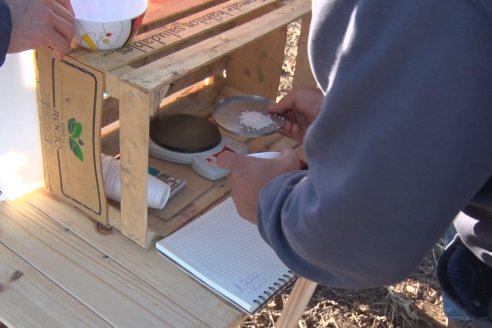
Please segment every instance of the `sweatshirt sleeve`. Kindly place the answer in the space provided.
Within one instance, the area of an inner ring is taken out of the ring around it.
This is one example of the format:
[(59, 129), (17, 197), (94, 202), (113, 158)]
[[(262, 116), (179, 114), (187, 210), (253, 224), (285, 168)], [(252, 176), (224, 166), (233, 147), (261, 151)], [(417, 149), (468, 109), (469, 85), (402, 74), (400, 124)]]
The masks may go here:
[[(343, 288), (366, 288), (394, 283), (405, 278), (418, 266), (458, 213), (475, 195), (492, 174), (492, 94), (489, 89), (492, 84), (492, 22), (472, 1), (438, 2), (419, 0), (409, 2), (393, 1), (358, 1), (352, 12), (342, 9), (342, 4), (322, 7), (320, 0), (314, 2), (311, 40), (311, 59), (318, 81), (331, 81), (323, 86), (325, 96), (321, 113), (308, 131), (305, 140), (305, 149), (309, 164), (309, 171), (285, 174), (270, 181), (261, 192), (258, 214), (258, 226), (260, 233), (288, 267), (299, 274), (324, 285)], [(348, 12), (344, 27), (339, 14), (331, 24), (329, 10)], [(332, 34), (344, 36), (337, 47), (322, 40), (331, 40)]]
[(5, 58), (9, 47), (12, 25), (10, 11), (10, 9), (7, 5), (4, 0), (0, 0), (0, 66), (2, 66), (5, 61)]

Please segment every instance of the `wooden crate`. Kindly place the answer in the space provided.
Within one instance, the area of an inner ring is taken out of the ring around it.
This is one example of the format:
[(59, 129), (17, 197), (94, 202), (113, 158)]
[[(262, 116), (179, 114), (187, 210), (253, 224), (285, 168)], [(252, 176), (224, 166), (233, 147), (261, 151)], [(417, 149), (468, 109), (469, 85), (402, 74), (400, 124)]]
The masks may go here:
[[(147, 247), (159, 238), (172, 232), (214, 204), (229, 192), (223, 180), (210, 181), (193, 172), (188, 165), (173, 164), (149, 157), (149, 123), (152, 116), (179, 112), (209, 117), (213, 106), (221, 97), (237, 94), (258, 94), (274, 100), (278, 94), (285, 48), (287, 25), (300, 19), (302, 26), (293, 84), (313, 84), (306, 55), (307, 30), (310, 22), (311, 1), (305, 0), (245, 0), (215, 1), (197, 0), (151, 0), (141, 31), (129, 45), (121, 49), (103, 52), (94, 52), (80, 48), (75, 49), (61, 61), (55, 61), (50, 50), (38, 50), (39, 107), (46, 188), (102, 225), (116, 229), (142, 247)], [(146, 177), (149, 164), (187, 181), (186, 188), (169, 201), (163, 210), (148, 210), (146, 203)], [(102, 176), (100, 152), (121, 156), (121, 204), (114, 204), (106, 199)], [(250, 151), (299, 147), (294, 141), (278, 133), (267, 137), (247, 140)]]

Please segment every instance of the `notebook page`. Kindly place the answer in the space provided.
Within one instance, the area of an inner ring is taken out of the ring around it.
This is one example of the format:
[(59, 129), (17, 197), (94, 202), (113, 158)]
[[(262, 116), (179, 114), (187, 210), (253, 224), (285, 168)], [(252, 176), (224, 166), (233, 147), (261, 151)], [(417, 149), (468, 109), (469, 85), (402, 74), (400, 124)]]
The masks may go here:
[(161, 252), (211, 288), (224, 296), (247, 312), (252, 313), (270, 296), (290, 279), (293, 275), (261, 237), (256, 226), (240, 217), (231, 198), (229, 198), (189, 224), (156, 243), (156, 248)]

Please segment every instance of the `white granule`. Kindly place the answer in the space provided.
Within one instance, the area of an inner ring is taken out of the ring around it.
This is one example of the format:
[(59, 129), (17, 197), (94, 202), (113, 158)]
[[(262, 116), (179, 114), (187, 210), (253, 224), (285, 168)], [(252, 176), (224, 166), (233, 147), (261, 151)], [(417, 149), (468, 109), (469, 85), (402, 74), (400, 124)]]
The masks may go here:
[(259, 112), (253, 111), (243, 111), (239, 117), (239, 121), (240, 125), (244, 127), (248, 130), (259, 130), (264, 129), (276, 124), (270, 117), (266, 115)]

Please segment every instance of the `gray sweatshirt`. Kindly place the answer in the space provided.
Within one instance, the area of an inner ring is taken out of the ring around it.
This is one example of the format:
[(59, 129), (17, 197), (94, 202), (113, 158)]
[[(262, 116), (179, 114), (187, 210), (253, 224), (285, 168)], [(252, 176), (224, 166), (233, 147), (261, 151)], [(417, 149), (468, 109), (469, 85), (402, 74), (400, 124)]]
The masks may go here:
[(261, 235), (292, 270), (310, 279), (329, 286), (345, 288), (364, 288), (389, 284), (402, 280), (416, 268), (443, 234), (460, 210), (464, 210), (475, 219), (464, 216), (457, 226), (465, 243), (488, 264), (492, 264), (492, 154), (492, 0), (314, 0), (309, 49), (312, 68), (320, 87), (325, 95), (321, 112), (305, 136), (305, 148), (310, 170), (289, 173), (275, 178), (261, 191), (258, 224)]

